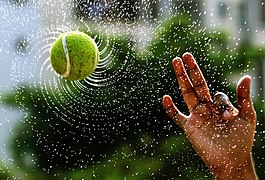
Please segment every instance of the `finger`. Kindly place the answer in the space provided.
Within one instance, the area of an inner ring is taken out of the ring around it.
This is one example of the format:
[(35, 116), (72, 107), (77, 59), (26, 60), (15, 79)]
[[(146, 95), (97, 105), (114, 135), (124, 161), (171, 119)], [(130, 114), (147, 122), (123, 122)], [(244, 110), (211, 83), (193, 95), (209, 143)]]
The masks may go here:
[(206, 102), (211, 101), (211, 97), (209, 89), (205, 79), (201, 71), (194, 58), (192, 54), (188, 53), (184, 53), (186, 54), (183, 54), (183, 59), (186, 65), (187, 65), (188, 73), (192, 81), (196, 94), (200, 101)]
[(185, 123), (187, 118), (187, 116), (186, 116), (177, 109), (172, 100), (170, 96), (166, 95), (163, 98), (162, 102), (165, 109), (170, 118), (178, 125), (183, 129)]
[(251, 77), (247, 75), (241, 78), (237, 86), (237, 87), (236, 91), (238, 104), (239, 116), (245, 119), (249, 122), (256, 122), (256, 113), (254, 108), (252, 102), (250, 94), (250, 89)]
[(199, 104), (199, 102), (195, 92), (192, 84), (187, 74), (182, 61), (181, 58), (177, 57), (172, 62), (175, 72), (177, 80), (179, 84), (182, 94), (190, 112)]

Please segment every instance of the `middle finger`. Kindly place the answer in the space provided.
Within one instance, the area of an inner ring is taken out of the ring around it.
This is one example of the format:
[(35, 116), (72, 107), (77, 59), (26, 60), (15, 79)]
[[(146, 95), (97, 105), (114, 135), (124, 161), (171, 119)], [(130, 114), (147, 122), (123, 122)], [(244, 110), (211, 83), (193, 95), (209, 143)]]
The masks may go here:
[(187, 74), (182, 61), (181, 58), (177, 57), (172, 61), (178, 83), (185, 101), (190, 112), (191, 111), (199, 104), (198, 98), (195, 93), (194, 88)]
[(196, 93), (199, 100), (203, 102), (207, 102), (212, 101), (208, 86), (204, 77), (192, 54), (188, 53), (186, 53), (183, 55), (183, 59), (185, 63), (187, 66), (188, 72), (191, 79)]

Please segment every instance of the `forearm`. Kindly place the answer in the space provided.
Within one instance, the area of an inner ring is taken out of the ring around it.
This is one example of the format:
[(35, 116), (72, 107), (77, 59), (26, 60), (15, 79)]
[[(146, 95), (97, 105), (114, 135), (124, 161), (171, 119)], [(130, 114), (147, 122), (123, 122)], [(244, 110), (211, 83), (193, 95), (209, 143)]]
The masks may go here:
[(248, 180), (257, 180), (258, 178), (255, 171), (254, 166), (254, 165), (251, 154), (249, 156), (245, 162), (236, 166), (229, 166), (229, 165), (225, 168), (224, 169), (220, 169), (210, 168), (213, 174), (215, 180), (239, 180), (243, 179)]

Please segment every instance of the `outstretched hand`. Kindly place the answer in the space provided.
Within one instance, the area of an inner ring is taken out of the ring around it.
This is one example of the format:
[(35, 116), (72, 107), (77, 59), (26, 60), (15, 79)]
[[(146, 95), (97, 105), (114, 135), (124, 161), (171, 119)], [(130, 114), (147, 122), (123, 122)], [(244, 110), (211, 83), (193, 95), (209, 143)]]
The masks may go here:
[[(190, 114), (187, 116), (180, 112), (174, 104), (170, 96), (166, 95), (163, 98), (163, 104), (166, 111), (170, 118), (178, 125), (182, 128), (196, 151), (201, 158), (208, 166), (213, 173), (216, 179), (239, 179), (243, 178), (255, 179), (256, 177), (251, 158), (251, 151), (254, 139), (254, 133), (256, 126), (256, 114), (250, 96), (250, 88), (251, 76), (245, 76), (241, 78), (237, 86), (236, 93), (238, 108), (237, 109), (232, 105), (227, 96), (223, 94), (216, 95), (212, 98), (207, 84), (193, 56), (189, 53), (185, 53), (182, 58), (177, 57), (172, 62), (176, 76), (178, 82), (183, 96), (189, 110)], [(186, 64), (187, 72), (184, 66), (183, 61)]]

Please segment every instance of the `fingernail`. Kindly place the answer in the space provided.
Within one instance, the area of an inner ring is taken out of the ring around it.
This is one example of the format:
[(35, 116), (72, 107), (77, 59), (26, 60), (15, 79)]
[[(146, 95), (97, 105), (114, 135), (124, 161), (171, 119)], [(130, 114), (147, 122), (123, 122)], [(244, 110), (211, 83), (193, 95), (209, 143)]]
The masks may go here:
[(175, 66), (180, 65), (182, 61), (180, 57), (177, 57), (173, 59), (172, 64)]
[(172, 62), (173, 66), (173, 67), (176, 72), (180, 72), (180, 74), (183, 70), (184, 72), (184, 66), (181, 58), (177, 57), (175, 59), (174, 58)]
[(192, 54), (187, 52), (185, 53), (184, 53), (182, 57), (184, 61), (185, 62), (191, 64), (189, 63), (196, 64), (196, 62)]
[(184, 53), (182, 57), (185, 58), (189, 58), (194, 56), (190, 53), (188, 52), (187, 52), (185, 53)]
[(243, 84), (248, 83), (246, 84), (250, 84), (252, 79), (251, 76), (247, 75), (246, 75), (242, 77), (241, 78), (238, 83), (239, 84), (241, 84), (243, 81)]
[(172, 103), (171, 97), (167, 95), (166, 94), (163, 98), (163, 103), (166, 108), (171, 106), (171, 101)]

